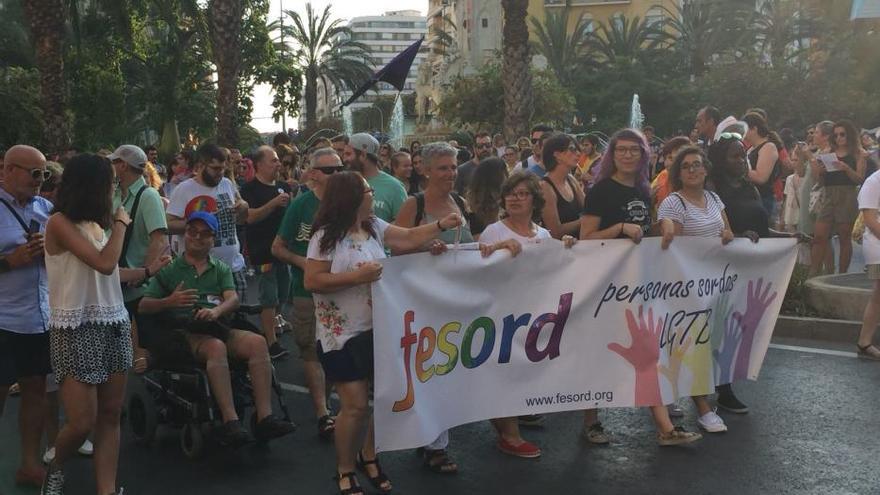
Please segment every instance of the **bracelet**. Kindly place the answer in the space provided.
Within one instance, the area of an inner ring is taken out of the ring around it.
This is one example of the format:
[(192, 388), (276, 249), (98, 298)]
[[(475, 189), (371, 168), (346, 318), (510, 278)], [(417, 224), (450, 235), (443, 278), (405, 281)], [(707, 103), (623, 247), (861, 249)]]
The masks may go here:
[(440, 222), (440, 220), (437, 220), (436, 223), (437, 228), (442, 232), (444, 232), (448, 230), (448, 229), (443, 228)]
[(118, 222), (125, 226), (127, 228), (129, 225), (129, 223), (127, 223), (124, 221), (120, 219), (115, 219), (114, 222)]

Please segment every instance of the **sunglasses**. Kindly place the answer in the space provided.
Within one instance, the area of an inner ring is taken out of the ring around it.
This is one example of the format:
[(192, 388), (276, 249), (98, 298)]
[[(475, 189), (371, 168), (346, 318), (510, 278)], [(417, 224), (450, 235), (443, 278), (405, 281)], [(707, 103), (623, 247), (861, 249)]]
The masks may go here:
[(40, 181), (45, 181), (50, 179), (52, 175), (52, 171), (47, 169), (37, 168), (38, 169), (33, 169), (19, 165), (14, 163), (9, 163), (14, 167), (28, 172), (33, 180)]
[(344, 170), (344, 166), (332, 166), (330, 167), (314, 167), (314, 171), (315, 170), (319, 171), (325, 175), (331, 175), (337, 172), (340, 172)]
[(720, 134), (719, 138), (722, 139), (731, 139), (742, 140), (743, 138), (744, 137), (740, 134), (735, 132), (725, 132), (721, 134)]
[(477, 149), (487, 149), (492, 147), (491, 143), (477, 143), (476, 146)]

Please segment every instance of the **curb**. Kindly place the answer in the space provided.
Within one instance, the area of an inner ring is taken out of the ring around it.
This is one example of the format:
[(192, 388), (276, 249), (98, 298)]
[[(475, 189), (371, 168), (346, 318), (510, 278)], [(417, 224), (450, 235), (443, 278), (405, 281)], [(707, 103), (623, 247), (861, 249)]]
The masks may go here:
[(854, 343), (857, 341), (862, 325), (862, 321), (843, 320), (786, 316), (780, 315), (777, 321), (773, 336), (800, 338), (824, 341)]

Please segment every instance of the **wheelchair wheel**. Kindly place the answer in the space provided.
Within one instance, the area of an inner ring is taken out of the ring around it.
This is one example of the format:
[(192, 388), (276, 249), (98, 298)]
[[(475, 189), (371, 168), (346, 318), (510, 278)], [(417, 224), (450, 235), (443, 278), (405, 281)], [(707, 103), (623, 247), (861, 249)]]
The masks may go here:
[(149, 444), (154, 440), (158, 425), (158, 414), (156, 406), (151, 399), (135, 391), (130, 398), (128, 406), (128, 422), (135, 438), (140, 443), (145, 444)]
[(204, 453), (205, 447), (205, 438), (200, 426), (193, 423), (186, 423), (181, 431), (181, 447), (186, 457), (192, 460), (200, 459)]

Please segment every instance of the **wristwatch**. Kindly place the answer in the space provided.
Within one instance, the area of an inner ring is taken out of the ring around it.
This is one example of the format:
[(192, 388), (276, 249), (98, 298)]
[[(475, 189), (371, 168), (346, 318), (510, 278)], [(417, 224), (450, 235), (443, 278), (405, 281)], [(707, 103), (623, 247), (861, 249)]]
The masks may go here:
[(4, 257), (0, 257), (0, 273), (4, 273), (8, 272), (12, 270), (12, 268), (8, 260)]

